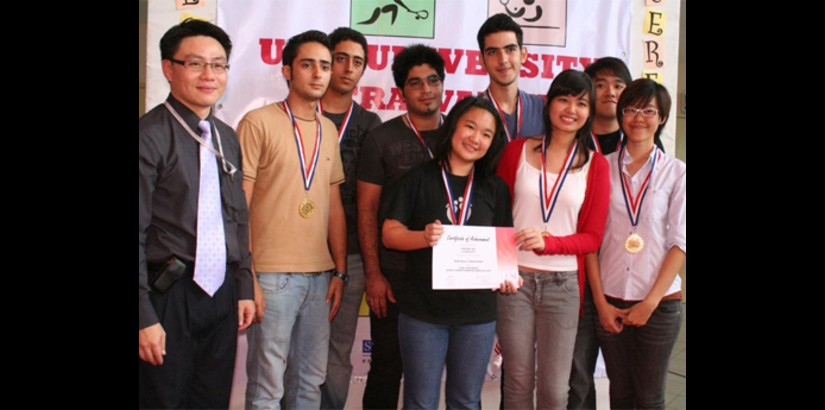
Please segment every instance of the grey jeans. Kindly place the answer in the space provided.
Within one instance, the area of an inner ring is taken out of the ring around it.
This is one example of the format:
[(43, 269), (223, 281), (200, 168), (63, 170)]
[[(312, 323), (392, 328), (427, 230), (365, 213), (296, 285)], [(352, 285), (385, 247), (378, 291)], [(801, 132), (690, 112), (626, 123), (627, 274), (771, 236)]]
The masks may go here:
[[(519, 272), (524, 282), (518, 293), (507, 295), (498, 294), (497, 331), (502, 350), (503, 364), (505, 371), (503, 409), (566, 409), (572, 359), (579, 317), (579, 296), (578, 273), (574, 271), (564, 272)], [(532, 402), (535, 388), (538, 403)]]

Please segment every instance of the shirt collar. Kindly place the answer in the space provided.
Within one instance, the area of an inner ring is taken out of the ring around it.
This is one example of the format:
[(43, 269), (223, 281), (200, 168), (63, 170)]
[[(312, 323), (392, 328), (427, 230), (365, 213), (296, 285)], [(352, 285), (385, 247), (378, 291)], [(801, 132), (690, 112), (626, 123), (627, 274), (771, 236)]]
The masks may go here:
[[(622, 157), (623, 165), (625, 165), (630, 164), (633, 160), (626, 147), (627, 146), (623, 147), (624, 153)], [(652, 150), (651, 151), (646, 161), (645, 160), (645, 165), (646, 165), (652, 161), (654, 156), (658, 151), (657, 147), (654, 144), (654, 149)]]
[[(178, 100), (170, 93), (167, 98), (167, 100), (178, 113), (188, 126), (194, 131), (199, 134), (199, 124), (201, 120), (197, 115), (186, 106)], [(210, 123), (214, 124), (214, 119), (211, 111), (205, 120), (209, 121)]]

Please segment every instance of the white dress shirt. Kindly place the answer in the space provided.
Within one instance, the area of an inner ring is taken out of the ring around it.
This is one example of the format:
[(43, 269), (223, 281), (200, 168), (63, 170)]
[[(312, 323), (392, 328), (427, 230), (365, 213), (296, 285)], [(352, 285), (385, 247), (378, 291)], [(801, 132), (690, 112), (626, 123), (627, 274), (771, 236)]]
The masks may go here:
[[(629, 301), (643, 300), (651, 289), (667, 254), (672, 247), (676, 246), (686, 253), (686, 163), (654, 148), (645, 164), (632, 178), (627, 171), (627, 165), (633, 161), (624, 147), (621, 170), (618, 163), (620, 150), (606, 156), (610, 170), (611, 193), (606, 228), (599, 255), (602, 286), (605, 295)], [(658, 155), (648, 191), (642, 202), (636, 227), (632, 226), (622, 191), (621, 171), (627, 177), (633, 198), (638, 195), (639, 188), (647, 177), (653, 162), (654, 155)], [(634, 232), (644, 240), (644, 247), (639, 253), (631, 254), (625, 248), (625, 240)], [(678, 275), (664, 295), (669, 295), (681, 290), (681, 279)]]

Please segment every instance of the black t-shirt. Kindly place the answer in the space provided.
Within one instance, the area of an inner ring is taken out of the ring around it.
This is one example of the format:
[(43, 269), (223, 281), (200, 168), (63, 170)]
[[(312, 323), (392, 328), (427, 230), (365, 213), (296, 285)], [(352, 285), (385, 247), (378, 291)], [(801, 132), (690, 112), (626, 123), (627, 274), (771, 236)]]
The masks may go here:
[[(401, 274), (394, 292), (401, 312), (416, 319), (432, 323), (445, 325), (483, 323), (496, 320), (496, 293), (488, 289), (476, 290), (432, 290), (432, 248), (427, 248), (406, 252), (406, 270)], [(449, 202), (441, 175), (441, 169), (436, 161), (430, 161), (410, 171), (402, 178), (389, 202), (386, 218), (397, 220), (412, 230), (423, 230), (425, 226), (437, 219), (443, 224), (451, 224), (449, 214)], [(482, 179), (475, 179), (467, 225), (512, 227), (513, 223), (510, 193), (508, 187), (500, 177), (495, 175)], [(453, 194), (457, 196), (455, 212), (459, 213), (464, 201), (463, 194), (468, 178), (447, 174)]]
[[(429, 154), (413, 131), (403, 123), (402, 116), (398, 116), (372, 129), (367, 135), (362, 145), (358, 160), (357, 175), (358, 180), (382, 186), (378, 216), (379, 248), (380, 265), (383, 273), (392, 281), (393, 273), (404, 271), (405, 258), (403, 253), (386, 249), (381, 243), (380, 234), (388, 200), (400, 179), (406, 172), (430, 159)], [(434, 153), (441, 134), (438, 130), (421, 131), (423, 139)]]
[[(617, 151), (621, 133), (620, 129), (616, 131), (608, 134), (596, 135), (600, 146), (601, 152), (603, 155), (607, 155), (616, 151)], [(664, 149), (660, 140), (656, 139), (655, 143), (664, 153)], [(588, 140), (588, 145), (590, 149), (594, 149), (592, 138)]]
[[(357, 231), (357, 220), (356, 169), (359, 152), (367, 132), (382, 123), (377, 114), (366, 110), (357, 103), (354, 103), (352, 114), (346, 131), (340, 143), (340, 150), (345, 177), (345, 181), (340, 188), (341, 197), (346, 216), (347, 228), (347, 254), (356, 254), (360, 252)], [(333, 114), (325, 111), (324, 115), (332, 121), (339, 131), (346, 113)]]

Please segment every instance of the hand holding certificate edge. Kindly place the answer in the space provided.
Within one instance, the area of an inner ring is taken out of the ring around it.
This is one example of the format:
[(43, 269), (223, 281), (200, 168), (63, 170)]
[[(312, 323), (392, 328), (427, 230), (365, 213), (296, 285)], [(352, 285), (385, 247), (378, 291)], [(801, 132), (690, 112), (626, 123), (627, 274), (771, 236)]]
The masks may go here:
[(505, 281), (498, 287), (492, 289), (492, 291), (499, 291), (503, 294), (513, 294), (517, 292), (519, 288), (523, 285), (523, 278), (519, 275), (517, 284), (515, 284), (511, 281)]
[(442, 235), (444, 230), (442, 225), (440, 221), (436, 219), (433, 223), (426, 225), (423, 232), (424, 238), (429, 247), (434, 247), (438, 242)]
[(522, 251), (529, 251), (534, 250), (540, 252), (544, 250), (545, 246), (544, 236), (542, 234), (538, 229), (530, 227), (532, 228), (526, 228), (516, 233), (515, 238), (518, 249)]

